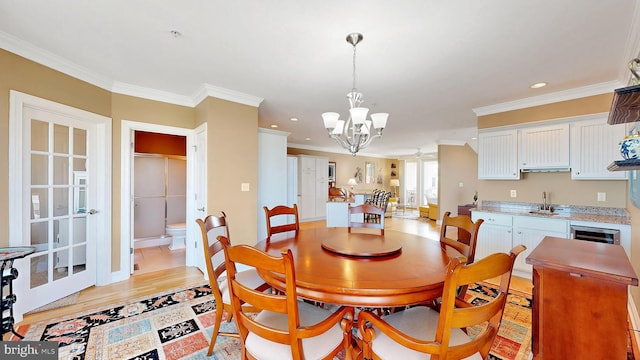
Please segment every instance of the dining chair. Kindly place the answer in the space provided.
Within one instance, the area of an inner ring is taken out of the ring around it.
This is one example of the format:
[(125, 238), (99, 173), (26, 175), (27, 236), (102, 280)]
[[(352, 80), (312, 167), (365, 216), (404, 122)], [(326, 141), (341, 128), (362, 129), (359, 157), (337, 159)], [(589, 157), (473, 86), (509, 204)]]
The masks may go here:
[[(298, 232), (299, 228), (299, 222), (298, 209), (297, 204), (292, 204), (294, 206), (290, 207), (283, 205), (278, 205), (270, 209), (266, 206), (263, 206), (266, 218), (267, 238), (269, 238), (274, 234), (283, 232), (294, 231)], [(281, 225), (271, 225), (271, 219), (277, 217), (278, 220), (288, 216), (293, 216), (293, 222), (289, 222)]]
[[(247, 245), (225, 246), (225, 258), (229, 278), (231, 298), (237, 326), (241, 337), (242, 359), (331, 359), (342, 350), (351, 349), (351, 332), (353, 321), (354, 308), (343, 306), (332, 312), (314, 305), (298, 300), (293, 255), (290, 249), (281, 249), (281, 256), (274, 256)], [(254, 267), (261, 272), (269, 272), (282, 276), (285, 292), (269, 293), (255, 290), (239, 281), (236, 264), (242, 264)], [(258, 313), (248, 313), (240, 305), (244, 303), (251, 303), (262, 310)], [(351, 358), (351, 353), (347, 352), (347, 358)]]
[[(226, 322), (230, 322), (233, 316), (233, 312), (231, 306), (231, 301), (228, 289), (228, 284), (223, 249), (226, 244), (220, 242), (215, 236), (222, 234), (227, 242), (229, 238), (229, 231), (226, 219), (226, 214), (222, 212), (222, 216), (209, 215), (204, 220), (200, 219), (196, 219), (201, 231), (202, 237), (202, 245), (209, 283), (214, 297), (216, 306), (215, 311), (215, 322), (208, 350), (208, 356), (212, 355), (216, 340), (218, 335), (235, 337), (239, 337), (239, 333), (220, 332), (221, 324), (226, 314)], [(238, 279), (249, 287), (264, 291), (270, 287), (258, 274), (254, 268), (249, 268), (237, 274)]]
[[(361, 311), (358, 315), (358, 328), (361, 339), (364, 359), (424, 359), (427, 353), (432, 360), (459, 359), (486, 359), (499, 328), (507, 299), (513, 265), (516, 257), (527, 248), (520, 244), (511, 250), (510, 254), (496, 253), (479, 260), (472, 264), (467, 264), (464, 257), (453, 258), (448, 267), (444, 283), (442, 303), (439, 312), (427, 306), (416, 306), (387, 316), (381, 317), (370, 311)], [(457, 295), (457, 287), (491, 279), (500, 276), (500, 287), (497, 296), (485, 303), (474, 305), (467, 302)], [(474, 332), (478, 335), (470, 336), (467, 332), (468, 327), (474, 327)]]
[[(348, 232), (351, 233), (351, 228), (369, 228), (380, 229), (381, 235), (384, 235), (384, 231), (385, 215), (384, 209), (372, 204), (362, 204), (354, 206), (349, 205), (348, 210)], [(377, 217), (379, 221), (375, 222), (368, 222), (365, 217), (368, 213), (369, 214)], [(353, 214), (362, 214), (362, 221), (358, 221), (353, 219)]]

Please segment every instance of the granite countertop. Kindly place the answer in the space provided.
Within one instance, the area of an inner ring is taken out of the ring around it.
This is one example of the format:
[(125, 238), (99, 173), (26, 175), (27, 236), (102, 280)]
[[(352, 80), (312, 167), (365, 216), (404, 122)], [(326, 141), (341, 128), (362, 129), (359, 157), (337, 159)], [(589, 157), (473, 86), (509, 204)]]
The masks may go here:
[(621, 208), (586, 206), (565, 205), (551, 204), (551, 206), (554, 210), (552, 214), (531, 213), (531, 211), (538, 211), (540, 204), (534, 203), (509, 202), (495, 201), (482, 201), (481, 205), (470, 210), (499, 213), (510, 215), (539, 217), (575, 221), (583, 221), (630, 225), (631, 221), (630, 215), (626, 209)]

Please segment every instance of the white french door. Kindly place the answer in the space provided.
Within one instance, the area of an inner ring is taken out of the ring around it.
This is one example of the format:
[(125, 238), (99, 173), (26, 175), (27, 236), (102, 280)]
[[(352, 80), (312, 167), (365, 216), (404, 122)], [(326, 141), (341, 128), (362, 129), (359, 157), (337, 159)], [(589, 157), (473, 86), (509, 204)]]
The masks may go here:
[[(111, 239), (107, 230), (110, 217), (110, 186), (105, 189), (105, 183), (110, 185), (110, 179), (105, 179), (105, 150), (104, 127), (111, 120), (100, 116), (12, 91), (12, 141), (18, 142), (9, 148), (13, 161), (11, 167), (17, 178), (11, 181), (12, 211), (16, 213), (10, 221), (12, 229), (10, 242), (11, 246), (33, 246), (36, 252), (26, 258), (15, 263), (19, 270), (19, 278), (16, 282), (16, 293), (20, 295), (15, 307), (20, 316), (25, 312), (88, 287), (97, 283), (97, 248), (109, 248)], [(110, 269), (110, 256), (104, 256), (107, 260)]]

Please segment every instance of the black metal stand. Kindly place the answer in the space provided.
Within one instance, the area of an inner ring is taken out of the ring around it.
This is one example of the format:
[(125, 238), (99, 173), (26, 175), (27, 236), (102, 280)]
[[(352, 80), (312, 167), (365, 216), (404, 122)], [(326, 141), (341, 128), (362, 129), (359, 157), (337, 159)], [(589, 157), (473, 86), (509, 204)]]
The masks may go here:
[[(0, 329), (1, 336), (10, 332), (21, 339), (24, 337), (14, 330), (14, 323), (13, 304), (16, 302), (17, 298), (13, 290), (13, 282), (18, 276), (18, 270), (13, 267), (14, 260), (24, 257), (34, 252), (36, 248), (30, 247), (17, 247), (13, 248), (0, 248), (0, 261), (2, 261), (0, 268), (1, 283), (0, 292), (0, 312), (1, 316)], [(5, 286), (9, 290), (5, 296)]]

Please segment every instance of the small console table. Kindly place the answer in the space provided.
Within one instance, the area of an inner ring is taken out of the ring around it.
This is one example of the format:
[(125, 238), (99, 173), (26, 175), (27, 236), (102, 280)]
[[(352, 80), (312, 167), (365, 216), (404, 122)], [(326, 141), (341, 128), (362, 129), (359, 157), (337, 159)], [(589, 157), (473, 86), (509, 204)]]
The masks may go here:
[(627, 331), (627, 306), (628, 286), (638, 286), (638, 278), (622, 246), (546, 236), (526, 259), (527, 263), (533, 265), (533, 281), (532, 352), (535, 359), (553, 360), (558, 359), (626, 359)]
[[(14, 330), (13, 304), (16, 302), (17, 298), (13, 291), (13, 281), (18, 277), (18, 270), (12, 266), (15, 259), (23, 258), (29, 255), (35, 251), (35, 247), (6, 247), (0, 249), (0, 268), (1, 280), (0, 297), (1, 295), (0, 308), (1, 319), (0, 328), (0, 335), (10, 332), (22, 339), (23, 337)], [(8, 291), (5, 296), (5, 286)]]

